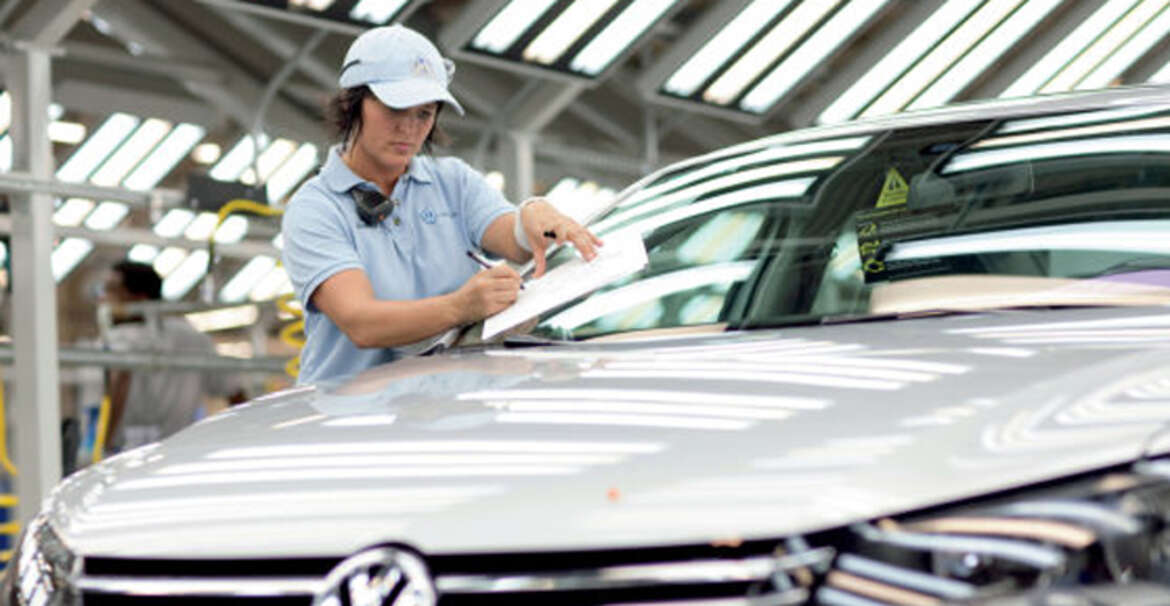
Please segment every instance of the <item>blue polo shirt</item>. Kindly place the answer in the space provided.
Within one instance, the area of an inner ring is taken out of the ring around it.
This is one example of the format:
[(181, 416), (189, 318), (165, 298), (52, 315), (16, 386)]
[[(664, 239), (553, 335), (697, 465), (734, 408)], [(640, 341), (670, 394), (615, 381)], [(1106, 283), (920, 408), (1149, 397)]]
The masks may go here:
[(284, 240), (282, 259), (305, 313), (306, 343), (302, 351), (298, 384), (351, 374), (400, 357), (404, 352), (390, 348), (359, 348), (326, 316), (310, 303), (312, 294), (322, 282), (341, 271), (353, 268), (363, 270), (371, 282), (375, 297), (385, 300), (411, 300), (451, 293), (462, 285), (481, 268), (465, 254), (467, 249), (478, 247), (488, 226), (499, 217), (515, 209), (499, 192), (488, 184), (479, 173), (458, 158), (413, 157), (407, 172), (398, 180), (390, 197), (398, 202), (393, 212), (377, 225), (368, 227), (359, 216), (350, 190), (356, 187), (377, 190), (376, 186), (353, 173), (340, 157), (339, 146), (332, 147), (320, 172), (305, 182), (291, 198), (281, 221)]

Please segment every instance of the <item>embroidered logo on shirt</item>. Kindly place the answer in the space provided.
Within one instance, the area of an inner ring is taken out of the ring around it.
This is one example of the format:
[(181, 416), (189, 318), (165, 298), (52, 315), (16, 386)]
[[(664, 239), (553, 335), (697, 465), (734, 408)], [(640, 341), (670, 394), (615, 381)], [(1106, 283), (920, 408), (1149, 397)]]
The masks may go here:
[(429, 224), (433, 224), (436, 222), (437, 218), (436, 212), (429, 208), (423, 208), (419, 213), (421, 218), (425, 223)]

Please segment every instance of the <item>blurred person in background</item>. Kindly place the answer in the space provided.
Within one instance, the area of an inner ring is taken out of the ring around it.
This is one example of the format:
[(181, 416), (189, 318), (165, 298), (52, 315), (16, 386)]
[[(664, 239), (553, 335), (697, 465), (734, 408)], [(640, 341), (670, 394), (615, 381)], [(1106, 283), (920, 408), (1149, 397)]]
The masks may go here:
[[(106, 392), (110, 402), (110, 412), (105, 435), (106, 451), (110, 453), (126, 450), (165, 438), (205, 415), (209, 398), (224, 398), (230, 403), (243, 401), (243, 394), (234, 373), (168, 368), (110, 368), (107, 373)], [(151, 265), (123, 260), (108, 269), (99, 300), (109, 308), (111, 326), (105, 336), (105, 347), (112, 352), (205, 356), (216, 355), (214, 343), (207, 335), (198, 331), (181, 315), (165, 315), (157, 312), (143, 313), (142, 305), (134, 307), (129, 305), (161, 301), (162, 280)]]

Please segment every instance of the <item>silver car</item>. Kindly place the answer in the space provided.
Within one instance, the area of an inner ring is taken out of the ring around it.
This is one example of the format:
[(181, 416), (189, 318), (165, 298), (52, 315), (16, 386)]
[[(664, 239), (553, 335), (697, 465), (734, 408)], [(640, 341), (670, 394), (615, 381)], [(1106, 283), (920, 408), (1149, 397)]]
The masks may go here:
[[(667, 167), (627, 189), (592, 226), (603, 237), (638, 232), (650, 259), (642, 270), (542, 313), (530, 332), (405, 360), (351, 377), (272, 394), (203, 421), (169, 439), (118, 456), (63, 480), (21, 539), (7, 590), (16, 604), (311, 604), (319, 606), (533, 604), (779, 605), (1169, 603), (1170, 588), (1170, 362), (1170, 89), (1138, 88), (967, 106), (780, 134)], [(571, 249), (551, 259), (553, 268), (574, 261)]]

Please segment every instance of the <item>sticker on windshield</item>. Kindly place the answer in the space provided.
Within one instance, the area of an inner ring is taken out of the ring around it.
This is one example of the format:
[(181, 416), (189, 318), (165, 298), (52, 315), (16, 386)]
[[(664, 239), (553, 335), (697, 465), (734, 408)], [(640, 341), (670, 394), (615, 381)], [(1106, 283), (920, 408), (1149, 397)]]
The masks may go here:
[(887, 172), (883, 186), (878, 200), (875, 206), (877, 208), (882, 208), (899, 205), (904, 205), (907, 201), (909, 190), (907, 183), (896, 168), (891, 167)]
[(929, 207), (912, 209), (904, 205), (881, 209), (877, 208), (857, 213), (855, 225), (861, 268), (866, 283), (948, 273), (956, 271), (952, 260), (938, 257), (893, 260), (888, 257), (900, 242), (946, 233), (950, 230), (949, 226), (960, 216), (960, 206), (953, 204), (942, 204)]

